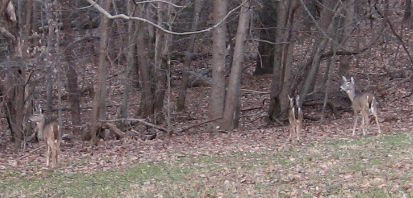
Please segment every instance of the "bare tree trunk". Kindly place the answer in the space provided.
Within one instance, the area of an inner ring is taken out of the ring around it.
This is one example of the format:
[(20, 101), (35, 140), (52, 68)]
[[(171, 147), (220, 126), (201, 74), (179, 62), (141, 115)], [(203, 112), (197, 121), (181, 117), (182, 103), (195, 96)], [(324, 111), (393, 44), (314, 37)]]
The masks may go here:
[[(353, 24), (355, 11), (354, 13), (354, 1), (356, 0), (350, 0), (345, 2), (345, 9), (343, 10), (344, 14), (344, 21), (341, 33), (338, 37), (338, 41), (341, 45), (344, 49), (345, 48), (349, 47), (349, 43), (348, 40), (352, 31), (353, 31), (354, 27)], [(351, 64), (352, 56), (341, 56), (340, 58), (339, 73), (340, 76), (348, 76), (348, 73), (351, 67), (350, 62)]]
[[(110, 22), (108, 18), (102, 15), (103, 18), (100, 29), (101, 36), (100, 40), (98, 64), (98, 71), (96, 92), (94, 98), (94, 105), (92, 114), (91, 127), (91, 141), (92, 145), (96, 145), (97, 141), (98, 121), (105, 118), (106, 108), (106, 100), (105, 102), (106, 94), (106, 84), (107, 68), (106, 59), (105, 59), (108, 47), (108, 28)], [(111, 7), (111, 0), (104, 0), (104, 9), (109, 11)]]
[[(276, 29), (271, 27), (277, 26), (277, 17), (273, 17), (277, 15), (277, 4), (278, 2), (270, 0), (266, 0), (268, 1), (263, 1), (263, 5), (259, 13), (259, 17), (261, 26), (260, 35), (260, 40), (275, 42), (276, 38)], [(256, 67), (254, 73), (255, 75), (268, 74), (273, 73), (273, 67), (274, 61), (279, 61), (274, 59), (274, 51), (275, 45), (264, 42), (258, 42), (258, 50), (259, 56), (257, 56)]]
[(247, 0), (241, 9), (239, 19), (237, 33), (236, 38), (236, 42), (234, 50), (234, 55), (228, 87), (228, 91), (226, 95), (226, 103), (223, 116), (223, 126), (226, 130), (237, 128), (239, 124), (240, 105), (240, 83), (241, 77), (242, 65), (244, 58), (244, 51), (245, 41), (247, 37), (249, 25), (250, 15), (250, 2), (251, 1)]
[[(320, 16), (319, 10), (321, 1), (317, 0), (304, 0), (304, 3), (309, 12), (308, 14), (305, 10), (303, 10), (304, 14), (304, 31), (311, 31), (311, 26), (314, 26), (314, 22), (313, 19), (318, 19)], [(308, 16), (310, 13), (312, 16), (313, 17)]]
[(330, 33), (333, 26), (332, 25), (334, 20), (337, 1), (333, 0), (325, 0), (324, 3), (324, 7), (321, 13), (320, 24), (320, 32), (316, 41), (314, 44), (314, 50), (312, 58), (312, 63), (310, 68), (304, 80), (300, 95), (299, 108), (301, 106), (307, 95), (310, 89), (314, 87), (314, 84), (316, 79), (316, 75), (318, 71), (320, 64), (321, 59), (321, 55), (325, 48), (328, 42)]
[[(151, 72), (151, 66), (149, 63), (149, 53), (150, 51), (148, 41), (146, 38), (147, 34), (146, 25), (142, 22), (137, 23), (137, 42), (136, 40), (137, 50), (138, 62), (141, 80), (143, 89), (142, 94), (141, 101), (140, 114), (145, 117), (154, 114), (154, 99), (152, 86), (153, 82), (151, 77), (153, 72)], [(142, 6), (140, 10), (142, 14), (146, 11), (146, 6)]]
[[(3, 78), (0, 83), (5, 83), (1, 87), (0, 91), (3, 95), (3, 103), (7, 120), (11, 134), (11, 141), (15, 141), (16, 148), (20, 147), (24, 137), (23, 125), (24, 113), (25, 82), (24, 81), (26, 73), (25, 69), (26, 67), (22, 57), (20, 42), (19, 29), (19, 20), (16, 16), (16, 9), (6, 10), (9, 3), (14, 3), (9, 0), (0, 0), (0, 35), (7, 40), (9, 49), (11, 53), (11, 57), (4, 61), (0, 61), (0, 63), (8, 66), (7, 71), (1, 71), (0, 74), (4, 74)], [(0, 65), (0, 69), (6, 67)]]
[[(190, 36), (189, 43), (185, 57), (184, 64), (184, 68), (182, 81), (179, 90), (179, 94), (177, 102), (177, 110), (182, 112), (185, 108), (186, 93), (188, 84), (190, 66), (192, 58), (192, 54), (194, 51), (195, 41), (196, 35), (194, 34)], [(194, 4), (193, 21), (192, 19), (191, 31), (195, 31), (198, 27), (200, 11), (204, 0), (195, 0)]]
[(274, 35), (276, 43), (281, 43), (275, 46), (274, 54), (273, 71), (271, 90), (270, 98), (270, 102), (268, 114), (270, 118), (274, 119), (280, 115), (281, 111), (281, 107), (279, 99), (279, 95), (282, 89), (282, 85), (283, 81), (282, 80), (283, 76), (282, 68), (283, 48), (284, 44), (281, 44), (284, 38), (282, 37), (285, 30), (283, 27), (285, 26), (288, 9), (286, 5), (286, 1), (281, 1), (277, 3), (277, 19), (278, 23), (276, 27), (277, 27), (276, 34)]
[(404, 10), (404, 14), (403, 21), (405, 22), (409, 22), (409, 19), (411, 23), (412, 22), (411, 18), (413, 18), (412, 13), (413, 8), (412, 4), (412, 0), (405, 0)]
[[(165, 117), (156, 114), (162, 114), (166, 89), (167, 89), (166, 84), (167, 76), (166, 78), (168, 58), (169, 48), (168, 48), (170, 37), (166, 34), (158, 29), (156, 30), (155, 51), (155, 82), (156, 88), (155, 86), (154, 102), (155, 120), (159, 120)], [(168, 24), (169, 27), (166, 27), (166, 29), (170, 29), (169, 19), (171, 18), (171, 7), (170, 5), (160, 2), (158, 4), (158, 25), (165, 26), (162, 24)]]
[[(335, 42), (331, 42), (332, 48), (334, 54), (333, 57), (329, 57), (327, 61), (327, 66), (324, 79), (323, 81), (325, 93), (324, 92), (324, 97), (322, 110), (321, 117), (321, 121), (323, 124), (325, 117), (325, 108), (326, 110), (329, 95), (330, 81), (330, 72), (333, 60), (335, 59), (336, 49), (337, 46), (333, 43)], [(336, 41), (337, 39), (337, 31), (335, 31), (335, 35), (334, 37)]]
[[(0, 35), (2, 35), (4, 39), (5, 37), (9, 43), (10, 51), (12, 52), (13, 56), (20, 56), (21, 58), (21, 54), (19, 50), (19, 34), (18, 27), (19, 27), (16, 14), (17, 14), (14, 6), (13, 1), (7, 0), (1, 0), (0, 3)], [(9, 10), (5, 9), (9, 6), (9, 2), (13, 9), (10, 9), (10, 13), (9, 14)]]
[[(132, 75), (132, 71), (135, 66), (136, 58), (135, 59), (136, 51), (136, 32), (137, 30), (135, 26), (135, 21), (130, 20), (129, 22), (128, 20), (128, 40), (127, 45), (128, 43), (127, 64), (127, 68), (124, 74), (123, 84), (124, 88), (123, 98), (122, 103), (120, 109), (120, 113), (119, 117), (122, 119), (126, 119), (128, 116), (128, 109), (129, 95), (131, 90), (132, 84), (130, 79)], [(129, 0), (128, 5), (128, 11), (129, 15), (135, 15), (136, 7)], [(122, 121), (121, 129), (125, 128), (124, 127), (124, 125)]]
[(290, 80), (293, 57), (293, 51), (294, 47), (293, 34), (293, 30), (295, 13), (298, 7), (297, 1), (293, 0), (289, 0), (288, 12), (286, 17), (285, 32), (283, 36), (282, 36), (285, 43), (287, 43), (283, 46), (282, 53), (281, 64), (283, 68), (282, 71), (283, 78), (282, 87), (281, 91), (278, 97), (280, 104), (281, 113), (283, 112), (287, 112), (289, 104), (288, 103), (288, 95), (290, 91), (291, 83), (291, 78)]
[(292, 30), (293, 28), (294, 16), (296, 11), (298, 7), (297, 1), (287, 1), (285, 0), (278, 3), (277, 12), (278, 13), (277, 18), (278, 23), (277, 28), (277, 42), (283, 43), (278, 46), (276, 52), (279, 54), (274, 54), (274, 57), (280, 57), (276, 64), (274, 63), (274, 71), (273, 78), (270, 98), (269, 117), (274, 120), (280, 117), (285, 117), (287, 112), (288, 106), (288, 101), (287, 97), (289, 93), (290, 89), (291, 81), (290, 77), (291, 73), (291, 67), (293, 59), (293, 50), (294, 44), (292, 40), (293, 34)]
[(33, 21), (32, 17), (33, 9), (33, 0), (27, 0), (26, 5), (26, 14), (25, 29), (26, 35), (31, 35), (32, 29), (32, 25)]
[(26, 66), (24, 62), (21, 57), (14, 57), (0, 62), (0, 94), (3, 99), (2, 106), (3, 104), (4, 111), (10, 131), (11, 135), (11, 141), (15, 143), (17, 150), (21, 146), (24, 139), (24, 128), (25, 104), (25, 84)]
[(5, 94), (5, 104), (4, 102), (5, 107), (7, 120), (9, 124), (10, 129), (12, 136), (12, 141), (15, 141), (16, 148), (20, 147), (24, 137), (23, 129), (24, 107), (24, 83), (23, 78), (24, 80), (23, 74), (25, 73), (23, 65), (18, 65), (19, 69), (16, 69), (10, 72), (9, 77), (6, 81), (9, 86), (13, 86), (11, 88), (7, 88)]
[[(214, 119), (221, 118), (223, 115), (225, 100), (225, 65), (226, 45), (225, 47), (226, 39), (226, 25), (225, 23), (213, 30), (213, 39), (212, 64), (212, 76), (213, 82), (211, 90), (211, 96), (209, 100), (209, 105), (208, 110), (210, 119)], [(225, 16), (227, 11), (228, 1), (226, 0), (214, 0), (214, 23), (219, 22)], [(217, 129), (217, 127), (213, 127), (213, 130)]]
[[(78, 76), (76, 70), (76, 64), (73, 60), (72, 52), (70, 46), (64, 52), (65, 59), (66, 63), (66, 71), (67, 85), (70, 105), (71, 115), (71, 120), (73, 125), (78, 126), (81, 124), (80, 109), (80, 94), (78, 82)], [(72, 1), (70, 0), (66, 0), (62, 2), (63, 7), (67, 9), (66, 11), (62, 12), (64, 33), (63, 34), (63, 41), (65, 44), (65, 46), (69, 46), (72, 41), (74, 40), (73, 35), (74, 33), (71, 26), (73, 12), (71, 7)]]
[(46, 75), (46, 82), (47, 112), (50, 113), (53, 111), (53, 89), (55, 69), (56, 55), (57, 57), (56, 50), (56, 39), (55, 28), (57, 28), (57, 19), (55, 11), (56, 9), (55, 1), (53, 0), (46, 0), (45, 3), (46, 13), (48, 24), (47, 48), (46, 61), (46, 68), (45, 68), (48, 75)]

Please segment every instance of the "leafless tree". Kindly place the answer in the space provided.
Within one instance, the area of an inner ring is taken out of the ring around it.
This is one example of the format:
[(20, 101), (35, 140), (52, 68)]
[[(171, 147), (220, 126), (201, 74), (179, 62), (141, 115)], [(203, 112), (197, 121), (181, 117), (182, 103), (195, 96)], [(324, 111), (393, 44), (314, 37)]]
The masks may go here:
[[(190, 66), (194, 51), (196, 35), (192, 34), (194, 35), (190, 35), (189, 42), (186, 54), (185, 55), (184, 64), (184, 68), (182, 80), (180, 87), (178, 100), (177, 101), (177, 110), (182, 112), (185, 108), (186, 94), (189, 78), (189, 74)], [(191, 31), (195, 31), (198, 27), (200, 15), (200, 13), (204, 0), (195, 0), (194, 5), (193, 18), (192, 20)]]
[[(225, 100), (225, 65), (226, 45), (225, 47), (226, 39), (226, 25), (222, 24), (216, 28), (213, 32), (213, 48), (214, 50), (212, 56), (212, 74), (213, 84), (211, 90), (211, 96), (209, 102), (209, 117), (212, 119), (221, 118), (223, 115)], [(225, 15), (227, 11), (228, 1), (226, 0), (214, 0), (214, 22), (217, 22), (222, 19)], [(212, 127), (216, 129), (218, 127)]]
[(237, 128), (239, 124), (240, 112), (241, 108), (240, 99), (240, 85), (241, 77), (242, 65), (244, 58), (244, 49), (245, 43), (248, 33), (250, 18), (250, 2), (251, 1), (247, 0), (241, 9), (239, 19), (234, 51), (233, 61), (228, 85), (228, 91), (225, 99), (226, 101), (223, 116), (223, 127), (226, 129), (232, 129)]
[[(104, 17), (101, 24), (100, 29), (101, 37), (99, 49), (98, 68), (97, 84), (96, 89), (96, 93), (94, 97), (92, 116), (91, 125), (91, 142), (94, 146), (97, 142), (97, 133), (99, 129), (99, 120), (104, 120), (106, 115), (106, 90), (107, 66), (106, 59), (105, 59), (108, 47), (108, 30), (110, 19), (105, 17)], [(111, 0), (104, 0), (104, 8), (109, 11), (111, 7)]]

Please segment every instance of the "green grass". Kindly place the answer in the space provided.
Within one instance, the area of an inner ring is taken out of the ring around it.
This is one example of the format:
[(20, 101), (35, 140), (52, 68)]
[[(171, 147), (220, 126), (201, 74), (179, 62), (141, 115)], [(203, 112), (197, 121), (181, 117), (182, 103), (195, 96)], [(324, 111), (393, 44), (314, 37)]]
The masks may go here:
[(76, 173), (70, 174), (57, 172), (46, 172), (40, 175), (27, 177), (19, 177), (17, 173), (12, 172), (0, 180), (0, 197), (153, 197), (159, 195), (166, 197), (237, 197), (272, 197), (276, 195), (283, 197), (297, 196), (302, 197), (324, 196), (341, 197), (413, 197), (413, 174), (411, 170), (413, 162), (413, 134), (397, 134), (377, 137), (361, 137), (357, 140), (347, 139), (335, 140), (331, 139), (300, 146), (294, 146), (281, 151), (249, 152), (234, 152), (229, 154), (197, 157), (184, 157), (174, 161), (138, 164), (125, 170), (101, 171), (85, 174)]

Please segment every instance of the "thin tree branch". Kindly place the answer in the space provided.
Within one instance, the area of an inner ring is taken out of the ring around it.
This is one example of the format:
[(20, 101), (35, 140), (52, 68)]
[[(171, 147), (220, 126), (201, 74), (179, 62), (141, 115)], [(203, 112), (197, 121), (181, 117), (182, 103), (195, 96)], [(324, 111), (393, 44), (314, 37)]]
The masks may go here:
[(135, 0), (133, 1), (135, 5), (147, 3), (152, 3), (159, 2), (168, 4), (172, 6), (173, 7), (180, 8), (184, 8), (187, 6), (180, 6), (164, 0), (149, 0), (136, 2), (138, 1)]
[(250, 39), (248, 40), (254, 41), (266, 43), (272, 45), (279, 45), (284, 44), (288, 44), (291, 42), (278, 42), (278, 43), (266, 40), (260, 39)]
[(29, 153), (18, 158), (18, 160), (21, 160), (29, 156), (33, 153), (36, 152), (36, 151), (41, 149), (45, 147), (47, 145), (43, 145), (39, 146), (39, 147), (28, 152)]
[(185, 127), (178, 131), (176, 132), (180, 133), (192, 128), (196, 127), (212, 122), (216, 121), (220, 119), (222, 119), (222, 117), (217, 118), (208, 120), (195, 124)]
[(138, 119), (129, 118), (125, 119), (121, 119), (105, 120), (99, 120), (99, 122), (112, 122), (125, 121), (129, 121), (138, 122), (143, 124), (157, 129), (165, 132), (168, 132), (168, 130), (163, 127), (156, 125), (152, 123), (146, 121), (142, 119)]
[(16, 41), (16, 37), (11, 34), (8, 30), (3, 27), (0, 27), (0, 34), (1, 34), (6, 37), (12, 40), (13, 42)]
[[(320, 24), (317, 21), (311, 13), (311, 12), (307, 6), (305, 4), (303, 0), (300, 0), (300, 2), (303, 7), (305, 11), (309, 16), (314, 23), (317, 28), (322, 34), (324, 36), (330, 41), (332, 42), (341, 49), (345, 49), (343, 47), (332, 38), (331, 37), (326, 31), (324, 31)], [(335, 14), (334, 18), (338, 15), (337, 12), (338, 14), (341, 10), (343, 8), (338, 6), (340, 5), (336, 4), (336, 7), (335, 6), (334, 10), (328, 9), (329, 10), (332, 12), (336, 13)], [(320, 3), (324, 8), (325, 9), (327, 8), (321, 3)], [(336, 10), (335, 9), (337, 8), (340, 8)], [(333, 21), (330, 23), (334, 23)]]
[(118, 19), (135, 20), (150, 24), (151, 25), (160, 30), (166, 33), (176, 35), (185, 35), (198, 34), (207, 32), (211, 31), (219, 26), (233, 13), (244, 5), (248, 0), (244, 0), (241, 4), (230, 11), (228, 12), (226, 16), (222, 18), (219, 22), (212, 26), (202, 30), (185, 32), (177, 32), (171, 31), (162, 27), (151, 21), (140, 17), (132, 17), (124, 14), (112, 15), (93, 0), (85, 0), (89, 3), (99, 11), (99, 12), (103, 14), (110, 19)]
[(389, 17), (385, 17), (385, 20), (386, 22), (389, 26), (393, 34), (394, 34), (401, 44), (409, 59), (411, 63), (411, 70), (413, 67), (413, 58), (409, 51), (409, 50), (406, 45), (405, 42), (404, 42), (402, 37), (397, 33), (392, 24), (388, 18)]

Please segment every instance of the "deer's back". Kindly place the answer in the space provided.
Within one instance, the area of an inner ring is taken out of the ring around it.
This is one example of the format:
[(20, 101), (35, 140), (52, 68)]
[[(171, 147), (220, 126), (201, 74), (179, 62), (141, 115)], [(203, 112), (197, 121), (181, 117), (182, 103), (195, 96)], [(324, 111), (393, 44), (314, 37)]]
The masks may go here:
[(356, 92), (353, 102), (352, 107), (353, 105), (353, 109), (357, 111), (361, 111), (362, 109), (366, 110), (370, 108), (371, 108), (373, 101), (374, 96), (372, 93), (368, 92), (364, 93)]

